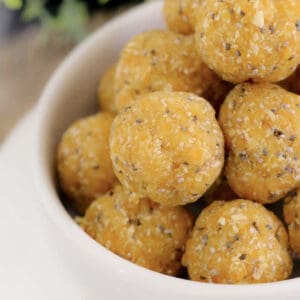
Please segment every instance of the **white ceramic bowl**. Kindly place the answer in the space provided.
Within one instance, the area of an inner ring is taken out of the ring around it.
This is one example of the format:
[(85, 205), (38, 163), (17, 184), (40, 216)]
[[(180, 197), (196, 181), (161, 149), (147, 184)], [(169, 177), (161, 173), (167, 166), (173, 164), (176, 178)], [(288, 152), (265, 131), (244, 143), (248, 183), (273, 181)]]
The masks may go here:
[(129, 262), (119, 257), (98, 244), (82, 231), (73, 221), (62, 205), (56, 191), (53, 168), (53, 161), (56, 145), (62, 133), (72, 121), (96, 110), (96, 90), (98, 79), (105, 69), (117, 60), (119, 52), (126, 41), (132, 36), (145, 30), (164, 27), (161, 1), (146, 4), (139, 6), (102, 27), (74, 50), (66, 59), (53, 76), (46, 88), (39, 102), (36, 124), (37, 129), (34, 147), (35, 171), (35, 182), (46, 211), (56, 225), (54, 233), (51, 237), (68, 255), (62, 258), (69, 267), (71, 273), (79, 279), (84, 289), (83, 299), (171, 299), (175, 300), (208, 299), (270, 299), (274, 300), (291, 299), (300, 299), (300, 279), (293, 279), (276, 283), (253, 285), (220, 285), (195, 282), (174, 278), (150, 271)]

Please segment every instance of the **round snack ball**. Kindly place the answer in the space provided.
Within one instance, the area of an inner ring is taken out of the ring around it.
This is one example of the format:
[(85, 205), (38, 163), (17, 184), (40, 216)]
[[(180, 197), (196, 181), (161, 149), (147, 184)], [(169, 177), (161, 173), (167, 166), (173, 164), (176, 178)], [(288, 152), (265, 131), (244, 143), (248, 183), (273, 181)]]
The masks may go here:
[(196, 222), (191, 236), (187, 243), (185, 252), (182, 259), (182, 264), (188, 268), (188, 273), (191, 279), (197, 281), (231, 284), (262, 283), (283, 280), (288, 278), (292, 270), (292, 261), (288, 247), (288, 239), (286, 231), (282, 223), (273, 213), (269, 211), (260, 204), (247, 200), (235, 200), (230, 202), (220, 201), (216, 201), (202, 211)]
[(121, 112), (116, 118), (113, 124), (110, 141), (111, 156), (115, 173), (121, 183), (131, 191), (142, 197), (147, 197), (156, 202), (171, 206), (182, 205), (193, 202), (203, 195), (206, 191), (218, 177), (222, 169), (224, 161), (224, 145), (223, 136), (215, 117), (215, 112), (207, 101), (190, 93), (174, 92), (156, 92), (145, 95)]
[(299, 95), (300, 95), (300, 66), (298, 66), (298, 67), (294, 73), (289, 77), (285, 80), (281, 82), (280, 81), (280, 85), (289, 91), (290, 91)]
[(225, 174), (231, 188), (239, 197), (254, 200), (264, 204), (276, 202), (300, 184), (300, 96), (289, 92), (274, 84), (257, 84), (245, 83), (237, 86), (232, 90), (221, 107), (219, 121), (224, 133), (229, 155), (225, 169)]
[(177, 32), (183, 34), (191, 34), (194, 32), (195, 20), (195, 13), (199, 7), (201, 0), (165, 0), (164, 3), (164, 10), (163, 8), (165, 18), (168, 28), (172, 31)]
[(198, 50), (202, 58), (208, 65), (213, 70), (225, 80), (235, 83), (246, 81), (250, 79), (260, 82), (261, 81), (276, 82), (284, 79), (293, 73), (300, 61), (300, 9), (299, 0), (225, 0), (221, 1), (209, 0), (202, 0), (198, 9), (195, 32), (196, 32), (196, 42)]
[(288, 230), (290, 245), (292, 249), (299, 258), (300, 258), (300, 195), (299, 190), (297, 190), (293, 192), (285, 199), (284, 204), (284, 218), (285, 222), (288, 226)]
[(120, 186), (116, 186), (114, 190), (104, 195), (93, 202), (87, 210), (84, 218), (79, 221), (83, 229), (95, 240), (110, 250), (124, 258), (151, 270), (170, 275), (177, 275), (181, 269), (181, 259), (187, 239), (193, 225), (193, 217), (182, 207), (178, 207), (170, 208), (164, 207), (145, 198), (139, 199), (138, 203), (134, 204), (128, 200), (130, 196), (128, 192)]
[(114, 83), (115, 79), (116, 65), (114, 65), (108, 69), (100, 80), (98, 88), (98, 99), (99, 105), (101, 110), (110, 112), (115, 113), (117, 113), (117, 109), (115, 103), (115, 98)]
[(123, 50), (117, 67), (115, 81), (115, 87), (116, 105), (119, 110), (129, 105), (130, 103), (146, 93), (157, 91), (175, 91), (190, 92), (201, 95), (211, 90), (221, 81), (216, 74), (209, 69), (201, 60), (196, 50), (193, 36), (184, 36), (170, 31), (158, 30), (145, 32), (132, 38)]
[(58, 147), (57, 156), (57, 169), (59, 177), (59, 182), (62, 189), (68, 198), (69, 202), (77, 212), (83, 214), (88, 206), (95, 198), (111, 189), (117, 180), (114, 174), (109, 152), (109, 138), (111, 126), (114, 116), (112, 113), (104, 112), (85, 118), (81, 119), (72, 124), (66, 131), (63, 136)]

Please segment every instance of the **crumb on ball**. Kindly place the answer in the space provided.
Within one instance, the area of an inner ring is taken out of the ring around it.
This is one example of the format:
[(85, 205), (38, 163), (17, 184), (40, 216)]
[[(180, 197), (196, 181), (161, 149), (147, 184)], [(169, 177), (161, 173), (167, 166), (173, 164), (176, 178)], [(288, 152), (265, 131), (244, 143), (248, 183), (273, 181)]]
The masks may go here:
[(232, 90), (221, 107), (219, 121), (224, 134), (229, 156), (226, 163), (225, 172), (228, 182), (233, 191), (240, 197), (257, 201), (264, 204), (273, 203), (279, 200), (300, 184), (300, 100), (300, 96), (288, 92), (277, 85), (264, 83), (258, 84), (245, 83), (237, 86)]
[(115, 98), (114, 83), (115, 79), (116, 65), (114, 65), (107, 69), (102, 77), (101, 77), (98, 88), (98, 100), (100, 108), (102, 111), (106, 111), (114, 113), (117, 113), (117, 110), (115, 102)]
[(247, 200), (242, 199), (227, 202), (221, 201), (215, 201), (211, 205), (204, 209), (196, 221), (192, 234), (187, 243), (185, 252), (182, 259), (183, 265), (187, 267), (190, 278), (196, 281), (230, 284), (261, 283), (277, 281), (286, 279), (290, 276), (293, 264), (289, 251), (288, 240), (286, 231), (282, 223), (273, 213), (269, 211), (260, 204)]
[(186, 242), (193, 225), (193, 217), (182, 207), (176, 207), (170, 208), (164, 207), (145, 198), (139, 199), (138, 203), (134, 204), (128, 200), (130, 196), (128, 191), (120, 186), (116, 186), (113, 190), (102, 196), (93, 202), (88, 209), (84, 217), (78, 220), (82, 228), (94, 239), (108, 249), (126, 259), (151, 270), (170, 275), (177, 276), (181, 269), (181, 257), (185, 247)]
[(300, 257), (300, 196), (299, 189), (296, 190), (292, 192), (285, 198), (284, 205), (284, 218), (285, 222), (288, 226), (288, 230), (290, 245), (292, 249), (299, 259)]
[[(123, 49), (117, 67), (115, 81), (115, 90), (116, 104), (119, 111), (129, 105), (143, 95), (147, 93), (158, 91), (173, 91), (190, 92), (199, 95), (208, 94), (215, 101), (225, 98), (226, 88), (226, 84), (222, 83), (220, 78), (203, 63), (196, 50), (193, 36), (184, 36), (180, 34), (169, 31), (159, 30), (154, 30), (143, 33), (133, 37)], [(214, 92), (216, 86), (216, 92)]]
[(195, 39), (198, 50), (204, 62), (221, 77), (225, 80), (235, 83), (246, 81), (250, 79), (257, 81), (277, 82), (286, 78), (295, 70), (300, 61), (300, 9), (299, 0), (256, 0), (252, 1), (242, 0), (225, 0), (221, 1), (209, 0), (202, 0), (196, 15), (195, 30)]
[(109, 138), (111, 125), (115, 115), (107, 112), (102, 112), (79, 120), (73, 123), (66, 131), (63, 135), (59, 144), (57, 154), (57, 164), (58, 178), (62, 189), (74, 209), (79, 213), (83, 214), (85, 210), (92, 200), (111, 189), (117, 180), (114, 174), (109, 152)]
[(182, 205), (197, 201), (213, 183), (219, 175), (222, 169), (224, 161), (224, 143), (223, 136), (215, 116), (215, 112), (209, 103), (204, 99), (190, 93), (172, 92), (156, 92), (143, 96), (136, 102), (125, 108), (116, 118), (113, 124), (110, 140), (111, 156), (115, 173), (122, 184), (131, 191), (142, 197), (147, 197), (156, 202), (171, 206)]

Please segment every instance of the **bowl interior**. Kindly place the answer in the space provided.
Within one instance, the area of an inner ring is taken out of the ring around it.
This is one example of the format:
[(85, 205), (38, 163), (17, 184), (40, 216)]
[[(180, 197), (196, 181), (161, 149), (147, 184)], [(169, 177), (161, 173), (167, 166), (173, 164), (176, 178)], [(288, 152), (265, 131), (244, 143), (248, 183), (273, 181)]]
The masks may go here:
[(144, 269), (128, 262), (118, 257), (94, 242), (82, 232), (70, 217), (63, 207), (56, 192), (53, 168), (53, 162), (55, 150), (60, 137), (70, 123), (97, 110), (96, 92), (99, 78), (107, 68), (117, 61), (120, 51), (125, 43), (135, 34), (151, 29), (164, 28), (162, 13), (162, 3), (158, 1), (140, 6), (112, 21), (93, 34), (70, 54), (53, 76), (41, 97), (37, 111), (37, 129), (34, 153), (36, 162), (35, 169), (36, 184), (41, 195), (41, 199), (47, 211), (58, 226), (63, 231), (82, 248), (89, 248), (90, 255), (95, 257), (95, 263), (104, 259), (114, 261), (114, 265), (132, 275), (141, 284), (168, 294), (176, 292), (177, 295), (188, 295), (197, 297), (205, 295), (212, 297), (226, 293), (233, 299), (238, 299), (246, 293), (251, 292), (251, 298), (255, 295), (270, 295), (270, 287), (279, 294), (286, 295), (283, 287), (287, 287), (291, 292), (300, 291), (299, 278), (279, 283), (243, 286), (230, 286), (199, 283), (173, 278)]

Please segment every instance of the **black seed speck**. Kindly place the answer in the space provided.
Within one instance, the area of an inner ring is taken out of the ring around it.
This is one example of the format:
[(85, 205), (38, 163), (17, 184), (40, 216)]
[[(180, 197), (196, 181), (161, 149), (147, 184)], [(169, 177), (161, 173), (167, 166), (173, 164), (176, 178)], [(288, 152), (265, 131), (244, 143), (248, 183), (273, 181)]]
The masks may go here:
[(296, 139), (296, 135), (291, 135), (289, 139), (289, 141), (294, 142)]
[(279, 137), (283, 135), (284, 134), (281, 130), (275, 129), (273, 129), (273, 133), (275, 137)]
[(286, 166), (285, 166), (284, 170), (289, 173), (294, 173), (295, 172), (295, 168), (294, 168), (289, 165), (288, 165)]
[(199, 173), (201, 170), (200, 166), (199, 168), (198, 166), (195, 170), (195, 173)]
[(295, 25), (296, 25), (296, 30), (299, 31), (300, 31), (300, 19), (298, 20), (297, 21)]
[(272, 230), (273, 228), (271, 224), (267, 224), (266, 227), (267, 229)]
[(245, 254), (240, 254), (242, 255), (238, 258), (241, 260), (245, 260), (247, 255)]
[(227, 50), (227, 51), (231, 49), (231, 44), (230, 43), (226, 43), (225, 46), (225, 50)]
[(239, 235), (235, 235), (234, 237), (234, 241), (238, 241), (239, 239)]
[(268, 151), (265, 147), (263, 150), (263, 155), (266, 156), (268, 155)]
[(259, 232), (260, 232), (260, 231), (256, 222), (253, 222), (252, 224), (256, 231)]
[(130, 106), (128, 106), (124, 108), (124, 111), (127, 111), (131, 109), (133, 107)]
[(240, 159), (244, 161), (245, 160), (247, 159), (247, 152), (245, 151), (241, 152), (238, 154), (238, 155)]

